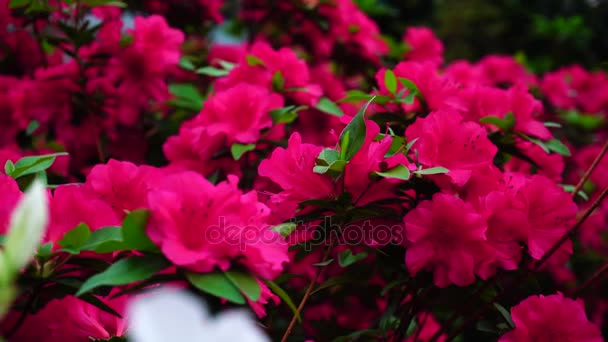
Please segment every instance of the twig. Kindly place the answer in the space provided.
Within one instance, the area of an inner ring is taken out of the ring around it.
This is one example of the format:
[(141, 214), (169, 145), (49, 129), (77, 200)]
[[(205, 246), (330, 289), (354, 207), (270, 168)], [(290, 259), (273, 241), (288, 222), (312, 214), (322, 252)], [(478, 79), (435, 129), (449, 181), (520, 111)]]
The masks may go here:
[(582, 188), (587, 180), (588, 180), (591, 174), (608, 150), (608, 140), (604, 145), (602, 149), (597, 156), (590, 166), (586, 171), (583, 176), (575, 187), (574, 191), (572, 193), (574, 198)]
[(581, 294), (597, 281), (601, 281), (607, 274), (608, 276), (608, 262), (605, 262), (599, 269), (594, 272), (594, 274), (581, 285), (578, 287), (572, 292), (574, 297), (578, 297)]
[(606, 187), (600, 195), (588, 209), (584, 213), (577, 221), (575, 225), (564, 234), (548, 251), (543, 255), (539, 261), (534, 264), (533, 269), (535, 271), (539, 270), (542, 265), (560, 248), (562, 244), (572, 237), (580, 228), (581, 226), (596, 208), (598, 207), (608, 194), (608, 187)]
[[(294, 327), (298, 316), (300, 316), (302, 311), (314, 288), (324, 268), (323, 266), (319, 266), (305, 293), (297, 308), (297, 313), (293, 317), (280, 342), (286, 342)], [(326, 251), (320, 263), (324, 263), (328, 260), (331, 250), (333, 249), (334, 243), (338, 239), (334, 240)]]

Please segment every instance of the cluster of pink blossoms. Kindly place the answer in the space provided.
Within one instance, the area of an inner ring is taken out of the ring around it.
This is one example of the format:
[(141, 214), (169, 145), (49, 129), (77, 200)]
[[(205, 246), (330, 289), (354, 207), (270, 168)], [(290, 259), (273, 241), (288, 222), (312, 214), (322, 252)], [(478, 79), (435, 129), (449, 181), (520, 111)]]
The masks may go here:
[[(483, 309), (476, 315), (492, 326), (491, 337), (503, 341), (601, 341), (608, 302), (599, 292), (582, 298), (595, 300), (586, 313), (582, 299), (571, 299), (561, 293), (576, 295), (581, 275), (569, 260), (579, 249), (604, 261), (607, 255), (608, 202), (602, 201), (607, 186), (608, 158), (595, 159), (606, 152), (608, 109), (608, 76), (574, 65), (536, 76), (509, 55), (490, 55), (477, 62), (459, 61), (444, 64), (443, 43), (426, 27), (408, 27), (402, 36), (402, 60), (392, 66), (385, 60), (391, 51), (374, 22), (350, 0), (322, 1), (242, 1), (237, 18), (251, 27), (249, 41), (234, 45), (212, 42), (202, 28), (223, 21), (222, 1), (144, 1), (138, 9), (150, 14), (125, 19), (135, 11), (88, 2), (52, 1), (45, 18), (32, 18), (26, 9), (0, 2), (0, 59), (13, 73), (0, 74), (0, 164), (7, 165), (0, 177), (0, 235), (8, 232), (11, 214), (34, 176), (43, 176), (49, 186), (50, 221), (35, 260), (24, 272), (20, 291), (10, 312), (0, 324), (0, 334), (16, 341), (79, 341), (129, 336), (128, 321), (122, 317), (127, 302), (141, 291), (165, 284), (189, 289), (212, 302), (214, 310), (247, 303), (274, 338), (282, 337), (287, 326), (302, 317), (301, 329), (284, 333), (321, 341), (347, 336), (398, 341), (445, 341), (453, 339), (455, 315), (474, 314), (458, 297), (464, 296)], [(514, 290), (529, 272), (551, 285), (529, 298), (483, 292), (484, 287)], [(111, 280), (114, 265), (141, 260), (149, 261), (150, 274)], [(594, 168), (581, 185), (582, 199), (572, 192), (592, 163)], [(57, 152), (47, 167), (40, 158)], [(599, 275), (584, 286), (599, 288)], [(105, 274), (105, 283), (89, 285)], [(495, 304), (506, 323), (496, 318)]]

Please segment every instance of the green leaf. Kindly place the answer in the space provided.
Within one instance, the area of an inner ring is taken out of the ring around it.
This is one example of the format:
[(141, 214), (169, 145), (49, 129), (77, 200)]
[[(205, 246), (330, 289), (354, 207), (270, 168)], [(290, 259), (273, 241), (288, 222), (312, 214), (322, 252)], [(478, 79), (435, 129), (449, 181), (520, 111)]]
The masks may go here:
[(400, 83), (412, 93), (416, 94), (414, 95), (419, 95), (421, 94), (419, 89), (414, 82), (406, 78), (399, 77), (398, 79)]
[(123, 242), (123, 235), (122, 228), (110, 226), (111, 227), (103, 227), (92, 232), (89, 238), (86, 242), (80, 249), (81, 251), (85, 250), (94, 251), (101, 254), (128, 249)]
[(194, 273), (190, 272), (186, 272), (186, 277), (191, 284), (200, 290), (215, 296), (220, 297), (237, 304), (245, 304), (246, 300), (245, 299), (239, 290), (228, 278), (226, 274), (218, 272), (207, 273), (203, 274)]
[(366, 134), (366, 128), (364, 115), (367, 109), (374, 99), (373, 97), (363, 106), (344, 129), (339, 137), (341, 151), (340, 152), (343, 160), (348, 161), (352, 159), (362, 146), (365, 140)]
[(169, 85), (169, 92), (177, 98), (172, 102), (175, 106), (198, 112), (202, 109), (202, 106), (204, 99), (198, 89), (195, 85), (189, 83), (179, 84), (174, 83)]
[[(561, 185), (565, 192), (571, 193), (575, 190), (575, 186), (573, 185), (563, 184)], [(589, 199), (588, 195), (582, 190), (579, 190), (578, 194), (577, 195), (586, 201), (590, 200)]]
[(510, 131), (515, 125), (515, 117), (512, 112), (506, 114), (504, 119), (494, 116), (486, 116), (478, 120), (480, 123), (489, 124), (493, 125), (505, 131)]
[(207, 75), (213, 77), (222, 77), (227, 75), (231, 72), (228, 70), (220, 69), (210, 66), (206, 66), (196, 70), (196, 73), (199, 74)]
[(260, 298), (261, 292), (261, 288), (257, 281), (255, 277), (250, 274), (234, 271), (226, 271), (225, 273), (228, 279), (243, 293), (252, 301), (256, 301)]
[(26, 134), (27, 136), (31, 136), (35, 130), (36, 131), (40, 126), (40, 123), (36, 120), (31, 120), (26, 129)]
[(240, 159), (244, 153), (255, 150), (256, 144), (245, 144), (233, 143), (230, 150), (231, 154), (235, 161), (236, 160), (240, 160)]
[(572, 155), (571, 154), (567, 146), (564, 145), (560, 140), (556, 139), (552, 139), (545, 142), (545, 144), (549, 150), (563, 156), (569, 157)]
[(123, 240), (126, 248), (129, 249), (145, 252), (158, 252), (158, 248), (149, 238), (145, 231), (146, 225), (150, 214), (148, 210), (143, 209), (139, 209), (130, 212), (124, 219), (122, 223), (122, 230)]
[(14, 172), (15, 168), (15, 167), (14, 163), (11, 160), (7, 160), (5, 164), (4, 171), (5, 169), (5, 174), (10, 175)]
[(332, 101), (326, 97), (322, 97), (319, 101), (315, 107), (316, 108), (321, 111), (325, 113), (326, 113), (340, 117), (344, 115), (344, 113), (341, 108)]
[(410, 170), (405, 166), (400, 164), (396, 166), (383, 172), (376, 172), (377, 175), (387, 178), (392, 178), (404, 180), (409, 180), (411, 176)]
[(366, 258), (368, 254), (366, 253), (368, 252), (364, 252), (354, 255), (353, 255), (351, 250), (347, 249), (339, 254), (338, 262), (341, 267), (347, 267), (357, 262)]
[(273, 123), (277, 124), (286, 123), (290, 123), (297, 119), (298, 114), (297, 113), (298, 108), (302, 108), (291, 105), (273, 110), (269, 112), (270, 116), (272, 117)]
[(236, 64), (223, 60), (219, 60), (218, 62), (224, 70), (229, 71), (230, 71), (236, 67)]
[(291, 234), (296, 228), (297, 226), (295, 223), (291, 222), (286, 222), (272, 227), (272, 231), (280, 233), (283, 238), (285, 238)]
[(47, 260), (52, 254), (53, 242), (49, 242), (47, 243), (39, 246), (36, 256), (36, 257)]
[(291, 309), (292, 313), (296, 316), (297, 320), (301, 323), (301, 316), (292, 300), (289, 296), (282, 288), (272, 281), (270, 280), (265, 280), (265, 282), (271, 291), (278, 296), (282, 301), (284, 303)]
[(506, 309), (500, 304), (496, 302), (492, 304), (494, 305), (494, 306), (499, 312), (505, 321), (511, 328), (515, 328), (515, 325), (508, 310)]
[(343, 98), (338, 101), (339, 103), (346, 102), (351, 102), (368, 101), (373, 98), (374, 98), (374, 95), (371, 95), (363, 92), (359, 90), (350, 90), (352, 91), (348, 91), (346, 97)]
[(344, 172), (343, 171), (347, 163), (346, 161), (342, 160), (337, 160), (332, 162), (328, 165), (315, 165), (313, 168), (313, 172), (321, 174), (324, 174), (330, 171), (334, 171), (338, 173)]
[(14, 8), (23, 7), (28, 5), (33, 1), (31, 0), (10, 0), (9, 4), (9, 8)]
[(520, 132), (516, 132), (516, 134), (524, 139), (533, 143), (542, 148), (545, 153), (550, 153), (550, 151), (546, 144), (542, 141), (540, 139), (534, 138)]
[(96, 288), (102, 286), (116, 286), (125, 285), (147, 279), (154, 275), (163, 269), (171, 265), (165, 258), (157, 255), (148, 255), (144, 256), (139, 256), (122, 259), (113, 264), (104, 271), (93, 276), (85, 281), (75, 296), (79, 296)]
[(416, 138), (410, 141), (406, 144), (406, 153), (410, 151), (412, 147), (419, 138)]
[(547, 121), (548, 122), (544, 122), (545, 127), (556, 128), (560, 128), (563, 126), (559, 123), (555, 122), (551, 122)]
[(326, 266), (332, 263), (334, 260), (335, 259), (331, 258), (327, 260), (326, 261), (313, 264), (313, 266), (317, 266), (322, 267)]
[(114, 6), (122, 8), (126, 8), (127, 6), (124, 2), (120, 1), (112, 0), (82, 0), (83, 3), (91, 7), (104, 6)]
[(393, 71), (389, 69), (388, 68), (385, 72), (384, 79), (384, 83), (387, 89), (390, 93), (394, 95), (396, 93), (397, 89), (397, 80), (395, 75)]
[(275, 91), (280, 92), (283, 90), (285, 84), (285, 80), (280, 70), (277, 70), (274, 74), (272, 78), (272, 86)]
[(62, 238), (58, 243), (64, 250), (72, 254), (77, 254), (80, 252), (80, 248), (84, 245), (89, 238), (91, 234), (90, 229), (86, 223), (81, 223), (71, 230), (64, 234)]
[(431, 168), (415, 171), (416, 174), (420, 175), (424, 175), (443, 174), (447, 173), (450, 171), (446, 168), (442, 167), (434, 167), (432, 168)]
[(181, 60), (180, 58), (179, 66), (184, 69), (191, 71), (193, 71), (197, 68), (195, 66), (190, 59), (186, 56), (182, 56)]
[(265, 63), (259, 58), (253, 55), (247, 55), (246, 57), (246, 61), (249, 66), (265, 66)]
[[(69, 154), (65, 152), (58, 153), (44, 155), (24, 157), (20, 159), (14, 164), (14, 170), (8, 175), (16, 179), (25, 175), (34, 174), (39, 172), (44, 171), (50, 167), (54, 163), (56, 156), (64, 156)], [(5, 163), (5, 172), (7, 167)]]

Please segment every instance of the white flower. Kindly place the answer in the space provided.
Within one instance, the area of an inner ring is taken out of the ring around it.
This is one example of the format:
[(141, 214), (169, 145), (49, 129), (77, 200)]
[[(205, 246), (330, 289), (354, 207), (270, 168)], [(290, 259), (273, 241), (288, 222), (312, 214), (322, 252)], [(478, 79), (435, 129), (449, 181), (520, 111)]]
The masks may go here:
[(141, 296), (131, 301), (128, 306), (127, 313), (129, 324), (129, 340), (136, 342), (170, 342), (174, 341), (187, 342), (201, 341), (226, 342), (264, 342), (271, 341), (263, 333), (248, 313), (243, 311), (230, 311), (224, 312), (214, 317), (210, 317), (206, 305), (196, 297), (184, 291), (169, 289), (161, 289)]
[(35, 180), (30, 186), (11, 214), (9, 230), (4, 242), (4, 254), (6, 266), (11, 268), (11, 272), (17, 272), (27, 265), (39, 245), (47, 226), (49, 217), (48, 200), (46, 190), (44, 185), (40, 180)]

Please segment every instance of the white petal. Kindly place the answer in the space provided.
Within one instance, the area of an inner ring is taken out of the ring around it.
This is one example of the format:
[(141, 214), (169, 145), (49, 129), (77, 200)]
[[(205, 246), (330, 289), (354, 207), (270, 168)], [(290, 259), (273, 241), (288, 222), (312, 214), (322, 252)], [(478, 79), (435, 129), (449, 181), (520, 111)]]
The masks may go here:
[(208, 339), (208, 341), (214, 341), (227, 342), (231, 341), (248, 342), (269, 342), (270, 340), (263, 332), (261, 328), (257, 326), (256, 322), (248, 312), (239, 310), (221, 312), (214, 320), (213, 324), (213, 336)]
[(136, 342), (164, 342), (181, 341), (185, 342), (196, 341), (206, 341), (205, 337), (209, 332), (204, 323), (208, 320), (206, 306), (196, 297), (184, 291), (168, 289), (161, 289), (145, 294), (129, 303), (127, 315), (129, 322), (129, 340)]
[(30, 186), (11, 214), (11, 218), (8, 235), (6, 236), (4, 251), (6, 260), (15, 271), (22, 269), (27, 264), (39, 245), (47, 226), (49, 214), (47, 193), (44, 185), (40, 180), (35, 180)]

